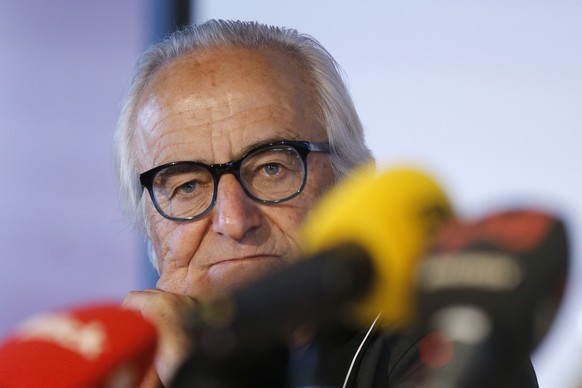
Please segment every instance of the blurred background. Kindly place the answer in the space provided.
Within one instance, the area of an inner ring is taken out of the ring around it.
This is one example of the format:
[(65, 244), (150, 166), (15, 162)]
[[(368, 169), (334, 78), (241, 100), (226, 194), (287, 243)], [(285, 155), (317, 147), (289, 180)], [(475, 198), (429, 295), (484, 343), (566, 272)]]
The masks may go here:
[[(533, 356), (541, 387), (581, 387), (582, 379), (580, 368), (582, 341), (582, 287), (576, 280), (582, 276), (582, 173), (582, 2), (578, 0), (495, 0), (485, 1), (357, 0), (302, 0), (274, 2), (269, 0), (196, 0), (189, 11), (190, 20), (199, 22), (212, 18), (251, 20), (296, 28), (319, 39), (342, 65), (371, 147), (381, 166), (410, 163), (426, 170), (445, 186), (462, 217), (474, 217), (499, 209), (517, 205), (536, 205), (557, 213), (569, 224), (573, 262), (565, 299), (555, 325)], [(126, 223), (119, 210), (112, 159), (111, 138), (123, 93), (128, 85), (137, 56), (159, 32), (159, 20), (163, 19), (164, 0), (85, 1), (63, 0), (0, 0), (0, 335), (6, 335), (16, 323), (37, 312), (93, 301), (120, 301), (129, 290), (151, 286), (152, 269), (146, 263), (142, 239)]]

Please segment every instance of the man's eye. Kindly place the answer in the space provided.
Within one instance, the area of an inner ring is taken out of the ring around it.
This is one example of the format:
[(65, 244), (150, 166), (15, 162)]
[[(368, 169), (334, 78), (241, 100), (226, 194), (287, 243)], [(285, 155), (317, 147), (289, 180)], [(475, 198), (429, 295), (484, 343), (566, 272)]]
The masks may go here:
[(179, 194), (190, 194), (197, 190), (198, 186), (199, 186), (197, 182), (193, 181), (192, 181), (185, 183), (177, 187), (176, 192)]
[(264, 173), (269, 176), (273, 176), (279, 174), (282, 168), (282, 165), (278, 163), (269, 163), (271, 164), (266, 164), (263, 168)]

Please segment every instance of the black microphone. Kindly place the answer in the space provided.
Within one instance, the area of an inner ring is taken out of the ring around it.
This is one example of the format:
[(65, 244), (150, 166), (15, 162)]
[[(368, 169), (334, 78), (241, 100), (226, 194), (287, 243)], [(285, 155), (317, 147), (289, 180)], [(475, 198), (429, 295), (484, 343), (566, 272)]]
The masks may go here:
[(514, 387), (519, 386), (512, 379), (519, 369), (529, 365), (529, 355), (549, 328), (559, 305), (567, 274), (569, 251), (565, 225), (560, 219), (544, 211), (523, 209), (497, 213), (472, 223), (453, 222), (447, 225), (438, 235), (427, 258), (421, 262), (418, 275), (418, 296), (420, 319), (431, 332), (420, 342), (420, 357), (427, 367), (428, 372), (417, 386), (425, 388), (459, 388)]

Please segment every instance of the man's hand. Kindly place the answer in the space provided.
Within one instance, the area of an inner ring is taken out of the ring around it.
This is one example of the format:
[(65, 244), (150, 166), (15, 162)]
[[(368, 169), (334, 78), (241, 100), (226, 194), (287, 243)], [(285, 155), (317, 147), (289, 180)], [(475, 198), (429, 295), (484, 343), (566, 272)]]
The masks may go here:
[(122, 303), (122, 307), (140, 311), (145, 318), (153, 322), (158, 330), (158, 348), (155, 359), (154, 366), (160, 381), (157, 381), (155, 373), (149, 373), (142, 388), (159, 387), (159, 382), (166, 386), (170, 383), (175, 374), (188, 355), (192, 346), (191, 339), (188, 335), (184, 326), (185, 318), (196, 308), (197, 302), (190, 297), (166, 292), (156, 289), (147, 289), (143, 291), (133, 291), (128, 294)]

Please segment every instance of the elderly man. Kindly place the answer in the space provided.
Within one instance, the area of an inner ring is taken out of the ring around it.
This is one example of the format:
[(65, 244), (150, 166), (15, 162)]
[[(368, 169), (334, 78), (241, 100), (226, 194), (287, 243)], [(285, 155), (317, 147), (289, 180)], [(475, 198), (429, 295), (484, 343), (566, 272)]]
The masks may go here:
[[(231, 290), (293, 262), (302, 254), (297, 241), (300, 225), (318, 198), (340, 178), (354, 168), (372, 160), (365, 143), (361, 124), (334, 60), (318, 42), (293, 30), (275, 28), (253, 23), (210, 21), (176, 33), (146, 52), (140, 60), (119, 121), (115, 139), (118, 172), (122, 196), (129, 214), (147, 236), (152, 261), (160, 275), (157, 288), (129, 293), (124, 302), (125, 306), (139, 310), (157, 325), (160, 335), (160, 345), (154, 369), (145, 385), (168, 384), (192, 346), (184, 328), (183, 314), (196, 308), (196, 301), (205, 299), (220, 291)], [(396, 349), (388, 359), (385, 375), (396, 381), (415, 360), (414, 341), (393, 343), (385, 340), (383, 345)], [(355, 347), (347, 351), (344, 364), (334, 365), (341, 380), (326, 383), (341, 384), (356, 353)], [(396, 359), (406, 360), (396, 366)]]

